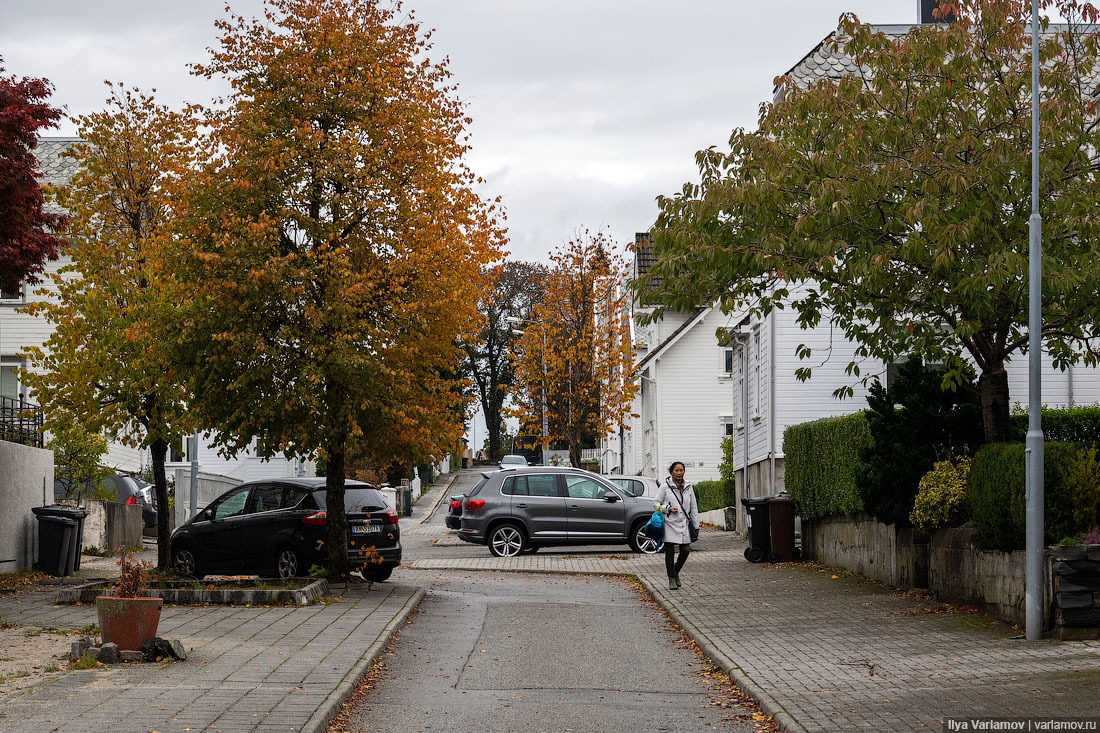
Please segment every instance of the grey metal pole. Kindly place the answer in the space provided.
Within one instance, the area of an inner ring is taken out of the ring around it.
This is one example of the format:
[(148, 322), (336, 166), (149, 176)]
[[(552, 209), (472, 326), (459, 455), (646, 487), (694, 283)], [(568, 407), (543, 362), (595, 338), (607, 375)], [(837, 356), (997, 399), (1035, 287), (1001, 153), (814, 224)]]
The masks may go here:
[(198, 493), (198, 469), (199, 465), (197, 453), (198, 453), (198, 433), (196, 432), (189, 438), (190, 446), (190, 517), (197, 515)]
[(1026, 437), (1026, 476), (1025, 615), (1026, 640), (1040, 640), (1042, 636), (1043, 559), (1044, 519), (1044, 446), (1041, 425), (1041, 275), (1041, 217), (1039, 211), (1039, 32), (1038, 0), (1032, 0), (1032, 210), (1029, 225), (1029, 425)]
[(543, 348), (541, 356), (543, 375), (543, 380), (541, 392), (542, 422), (542, 436), (543, 440), (542, 453), (542, 466), (548, 466), (548, 427), (547, 404), (546, 395), (547, 385), (546, 348), (547, 342), (546, 340), (545, 327), (540, 323), (540, 331), (542, 336)]

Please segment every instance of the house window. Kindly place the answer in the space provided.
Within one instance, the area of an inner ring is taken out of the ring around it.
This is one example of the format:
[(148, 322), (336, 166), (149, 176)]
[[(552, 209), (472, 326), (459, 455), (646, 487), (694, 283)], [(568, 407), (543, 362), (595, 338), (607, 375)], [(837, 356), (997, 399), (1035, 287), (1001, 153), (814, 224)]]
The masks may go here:
[(21, 362), (13, 358), (5, 358), (0, 359), (0, 396), (11, 399), (16, 400), (20, 399), (20, 386), (18, 370), (21, 368)]
[(730, 421), (725, 421), (724, 426), (724, 435), (728, 437), (734, 435), (734, 423), (731, 419)]
[(0, 304), (13, 304), (22, 303), (23, 297), (21, 287), (13, 291), (6, 289), (0, 288)]
[(737, 359), (735, 367), (736, 379), (735, 418), (738, 425), (742, 424), (742, 415), (748, 410), (741, 403), (746, 397), (744, 379), (745, 381), (745, 363), (744, 358), (746, 350), (743, 345), (740, 350), (742, 358)]
[(754, 369), (754, 373), (753, 378), (756, 389), (754, 417), (760, 415), (762, 410), (762, 406), (763, 386), (761, 378), (761, 366), (762, 358), (760, 333), (758, 329), (754, 334), (753, 343), (754, 355), (753, 353)]
[(734, 359), (734, 354), (733, 349), (723, 349), (724, 369), (724, 374), (728, 375), (732, 374), (734, 369), (733, 365)]

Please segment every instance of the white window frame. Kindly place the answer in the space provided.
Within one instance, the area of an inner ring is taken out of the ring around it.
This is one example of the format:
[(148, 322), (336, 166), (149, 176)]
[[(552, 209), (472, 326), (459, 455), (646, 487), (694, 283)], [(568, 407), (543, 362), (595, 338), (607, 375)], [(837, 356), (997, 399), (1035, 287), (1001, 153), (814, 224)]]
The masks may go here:
[(755, 386), (754, 400), (752, 402), (753, 409), (750, 415), (754, 421), (760, 419), (762, 414), (762, 404), (763, 388), (761, 376), (762, 355), (761, 352), (761, 333), (759, 327), (753, 331), (753, 374), (754, 384), (749, 386)]
[(8, 293), (0, 289), (0, 305), (5, 305), (10, 306), (21, 305), (24, 303), (25, 287), (21, 282), (17, 294)]
[(738, 350), (740, 357), (735, 359), (735, 370), (734, 377), (736, 384), (736, 400), (734, 418), (734, 424), (735, 430), (744, 430), (744, 424), (743, 417), (748, 411), (746, 406), (741, 403), (746, 400), (747, 396), (744, 381), (746, 377), (746, 363), (747, 345), (741, 345)]
[[(0, 369), (12, 368), (19, 370), (25, 368), (24, 360), (19, 357), (5, 355), (0, 357)], [(18, 401), (20, 394), (24, 394), (24, 401), (26, 397), (23, 383), (17, 370), (14, 374), (16, 382), (16, 394), (10, 398)], [(8, 397), (7, 394), (2, 396)]]
[[(734, 364), (736, 357), (735, 350), (731, 347), (720, 347), (720, 364), (719, 379), (732, 379), (736, 369)], [(727, 370), (727, 359), (730, 368)]]

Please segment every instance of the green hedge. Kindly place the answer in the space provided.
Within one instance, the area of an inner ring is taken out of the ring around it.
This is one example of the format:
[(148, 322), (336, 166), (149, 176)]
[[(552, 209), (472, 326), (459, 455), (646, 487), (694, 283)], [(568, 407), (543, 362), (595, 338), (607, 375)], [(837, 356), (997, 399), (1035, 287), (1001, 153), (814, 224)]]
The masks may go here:
[(805, 520), (832, 514), (851, 514), (862, 510), (863, 506), (856, 480), (857, 474), (862, 468), (860, 453), (872, 442), (867, 421), (863, 412), (789, 426), (784, 432), (783, 442), (785, 485), (788, 494), (799, 501), (799, 513)]
[(711, 481), (701, 481), (693, 484), (700, 512), (705, 512), (735, 505), (735, 494), (726, 483), (720, 480)]
[[(1064, 408), (1053, 408), (1043, 407), (1041, 411), (1041, 422), (1045, 440), (1054, 441), (1100, 444), (1100, 406), (1089, 405)], [(1013, 439), (1021, 442), (1025, 440), (1028, 427), (1028, 416), (1025, 412), (1012, 415), (1011, 422)]]
[[(987, 548), (1008, 551), (1025, 549), (1025, 446), (1021, 443), (1001, 443), (984, 445), (974, 456), (967, 485), (967, 495), (983, 546)], [(1044, 514), (1045, 544), (1053, 544), (1077, 532), (1073, 516), (1074, 498), (1066, 479), (1067, 473), (1078, 460), (1079, 446), (1073, 443), (1051, 441), (1044, 444)]]

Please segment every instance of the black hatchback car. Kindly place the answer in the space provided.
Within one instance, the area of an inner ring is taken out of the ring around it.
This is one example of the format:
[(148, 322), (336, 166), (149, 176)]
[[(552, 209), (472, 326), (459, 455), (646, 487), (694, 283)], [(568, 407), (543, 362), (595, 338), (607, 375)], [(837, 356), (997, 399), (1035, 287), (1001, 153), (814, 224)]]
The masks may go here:
[[(201, 578), (206, 574), (251, 574), (285, 578), (304, 575), (313, 564), (324, 565), (327, 559), (327, 522), (325, 478), (288, 478), (242, 484), (219, 497), (185, 524), (175, 530), (171, 537), (171, 557), (176, 570), (182, 574)], [(345, 508), (348, 520), (349, 559), (368, 581), (385, 581), (401, 561), (400, 535), (397, 512), (387, 506), (381, 493), (371, 485), (355, 481), (345, 481)]]

